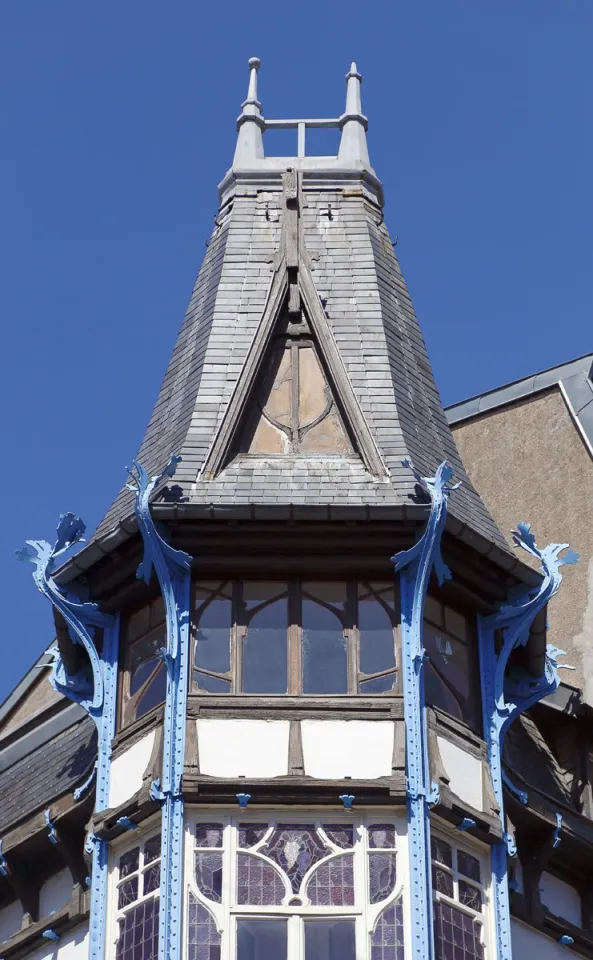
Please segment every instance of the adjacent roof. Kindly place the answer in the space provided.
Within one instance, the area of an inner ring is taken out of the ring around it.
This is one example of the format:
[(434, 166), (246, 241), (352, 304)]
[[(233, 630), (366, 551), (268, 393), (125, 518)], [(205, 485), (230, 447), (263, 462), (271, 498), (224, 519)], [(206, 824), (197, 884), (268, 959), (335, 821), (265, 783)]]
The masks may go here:
[[(250, 90), (240, 121), (239, 142), (234, 164), (222, 184), (222, 205), (164, 381), (137, 457), (150, 474), (158, 474), (172, 453), (183, 457), (175, 478), (189, 504), (222, 506), (271, 505), (403, 506), (418, 503), (415, 479), (401, 461), (409, 459), (420, 473), (431, 477), (442, 460), (448, 459), (462, 485), (451, 497), (450, 514), (508, 554), (508, 547), (465, 472), (443, 410), (414, 310), (383, 218), (381, 186), (369, 164), (364, 137), (366, 121), (360, 111), (360, 77), (354, 64), (349, 72), (347, 112), (339, 120), (318, 122), (342, 128), (342, 145), (337, 158), (264, 158), (260, 131), (274, 124), (312, 125), (315, 121), (263, 121), (254, 78), (259, 63), (253, 60)], [(297, 271), (310, 270), (316, 307), (323, 311), (338, 358), (361, 417), (386, 469), (372, 473), (361, 456), (234, 457), (213, 476), (203, 472), (263, 321), (282, 255), (282, 239), (291, 202), (283, 192), (283, 176), (288, 168), (299, 174), (298, 212), (300, 247)], [(123, 488), (97, 530), (95, 545), (125, 523), (132, 514), (131, 494)]]
[(593, 457), (593, 354), (587, 354), (576, 359), (504, 385), (498, 388), (449, 406), (446, 410), (448, 424), (454, 425), (484, 414), (511, 403), (525, 399), (542, 391), (555, 387), (559, 388), (577, 428), (589, 452)]
[(86, 714), (82, 718), (78, 715), (73, 724), (26, 754), (22, 755), (0, 773), (0, 794), (2, 801), (0, 808), (0, 835), (4, 834), (10, 827), (37, 810), (49, 806), (53, 800), (73, 790), (90, 770), (96, 758), (97, 749), (96, 726)]

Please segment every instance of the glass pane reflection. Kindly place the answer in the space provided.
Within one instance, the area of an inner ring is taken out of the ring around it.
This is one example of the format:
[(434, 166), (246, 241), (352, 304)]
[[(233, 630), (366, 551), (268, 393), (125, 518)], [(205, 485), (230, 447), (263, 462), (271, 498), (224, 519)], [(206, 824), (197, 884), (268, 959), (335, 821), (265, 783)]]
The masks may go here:
[(355, 960), (355, 925), (353, 920), (306, 920), (304, 925), (305, 931), (305, 960)]
[(287, 920), (265, 919), (237, 919), (237, 960), (287, 960)]
[(282, 694), (287, 692), (287, 655), (288, 603), (286, 593), (286, 584), (252, 582), (243, 584), (243, 596), (247, 622), (247, 630), (243, 644), (243, 666), (242, 689), (244, 693)]
[(330, 583), (318, 584), (304, 583), (303, 588), (302, 615), (302, 676), (303, 694), (340, 694), (348, 692), (347, 648), (344, 631), (346, 604), (346, 585), (342, 583)]

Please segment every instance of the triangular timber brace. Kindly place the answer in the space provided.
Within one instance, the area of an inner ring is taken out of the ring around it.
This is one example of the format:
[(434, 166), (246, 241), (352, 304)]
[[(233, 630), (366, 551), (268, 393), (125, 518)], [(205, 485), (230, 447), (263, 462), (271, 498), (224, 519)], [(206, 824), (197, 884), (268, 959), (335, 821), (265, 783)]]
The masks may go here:
[(234, 391), (202, 470), (201, 477), (207, 480), (215, 478), (226, 464), (231, 454), (235, 437), (243, 418), (247, 402), (253, 391), (277, 323), (287, 302), (289, 318), (304, 311), (330, 378), (330, 384), (337, 395), (347, 428), (351, 434), (356, 449), (369, 472), (378, 479), (385, 479), (388, 474), (356, 398), (314, 283), (300, 224), (300, 191), (299, 174), (289, 169), (283, 176), (283, 191), (284, 205), (281, 242), (267, 300), (260, 323)]

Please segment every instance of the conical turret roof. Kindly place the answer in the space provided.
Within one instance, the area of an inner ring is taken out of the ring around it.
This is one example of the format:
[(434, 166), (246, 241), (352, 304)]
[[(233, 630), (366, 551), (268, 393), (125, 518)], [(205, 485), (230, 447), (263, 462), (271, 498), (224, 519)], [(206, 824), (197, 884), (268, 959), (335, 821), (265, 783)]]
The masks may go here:
[[(370, 166), (366, 143), (366, 119), (361, 111), (360, 76), (354, 63), (347, 75), (347, 112), (334, 120), (265, 120), (257, 94), (258, 59), (252, 58), (248, 97), (238, 121), (238, 141), (233, 164), (220, 186), (220, 210), (179, 336), (137, 457), (149, 472), (157, 474), (172, 453), (182, 456), (175, 479), (188, 503), (216, 508), (277, 507), (383, 508), (418, 503), (413, 473), (401, 461), (410, 460), (418, 472), (430, 477), (445, 458), (463, 485), (450, 496), (450, 515), (506, 552), (504, 540), (466, 474), (444, 413), (421, 333), (384, 219), (382, 185)], [(306, 157), (305, 129), (315, 126), (339, 126), (343, 140), (337, 157)], [(264, 157), (263, 141), (266, 129), (296, 127), (299, 147), (297, 157)], [(123, 488), (96, 532), (107, 535), (133, 512), (131, 495)]]

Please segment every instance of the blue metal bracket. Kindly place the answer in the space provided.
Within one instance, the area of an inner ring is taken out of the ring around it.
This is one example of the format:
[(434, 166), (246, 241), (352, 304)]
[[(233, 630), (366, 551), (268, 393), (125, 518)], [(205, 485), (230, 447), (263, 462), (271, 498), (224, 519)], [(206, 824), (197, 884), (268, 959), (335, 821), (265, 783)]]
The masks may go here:
[(56, 829), (50, 818), (50, 808), (47, 808), (44, 812), (44, 816), (46, 824), (48, 828), (48, 835), (49, 839), (52, 844), (58, 844), (58, 838)]
[(41, 935), (43, 938), (52, 941), (57, 942), (61, 940), (61, 936), (51, 929), (46, 929), (48, 930), (43, 931)]
[(574, 939), (571, 935), (564, 934), (559, 938), (558, 943), (568, 946), (574, 944)]
[(138, 824), (134, 822), (129, 818), (124, 815), (116, 820), (116, 824), (126, 830), (134, 830), (138, 829)]
[(8, 863), (2, 851), (2, 839), (0, 839), (0, 874), (5, 877), (8, 877), (9, 873), (9, 868)]
[(236, 798), (238, 802), (240, 807), (243, 809), (247, 808), (250, 800), (251, 799), (251, 795), (247, 793), (237, 793)]
[(343, 794), (338, 797), (343, 802), (344, 809), (348, 810), (352, 810), (355, 799), (354, 795)]
[[(428, 757), (423, 667), (427, 659), (423, 644), (423, 624), (424, 604), (433, 568), (440, 584), (452, 576), (442, 558), (440, 542), (446, 519), (449, 492), (460, 485), (448, 486), (453, 474), (451, 466), (445, 461), (439, 467), (434, 477), (424, 478), (414, 471), (415, 479), (430, 496), (430, 512), (425, 532), (415, 545), (392, 558), (396, 572), (401, 571), (402, 643), (402, 661), (406, 746), (406, 767), (409, 832), (410, 899), (412, 915), (412, 942), (411, 957), (434, 960), (434, 948), (430, 856), (430, 806), (438, 801), (438, 793), (431, 782)], [(406, 460), (403, 465), (410, 468), (410, 462)]]
[(528, 802), (528, 793), (518, 788), (512, 781), (504, 769), (503, 767), (501, 773), (502, 777), (502, 781), (504, 785), (511, 794), (515, 796), (522, 805), (526, 805)]
[(80, 801), (85, 796), (96, 777), (98, 764), (96, 761), (91, 771), (91, 772), (85, 781), (78, 787), (74, 790), (73, 797), (75, 802)]
[[(45, 541), (30, 540), (17, 554), (18, 559), (31, 561), (35, 567), (33, 577), (37, 587), (65, 620), (71, 640), (85, 649), (90, 663), (90, 672), (84, 669), (75, 674), (69, 674), (58, 649), (52, 651), (53, 661), (50, 680), (54, 689), (83, 707), (93, 719), (98, 731), (98, 757), (97, 761), (95, 811), (102, 811), (108, 806), (111, 759), (111, 745), (115, 730), (117, 675), (119, 632), (119, 617), (102, 613), (94, 603), (82, 602), (78, 597), (64, 592), (56, 583), (53, 576), (58, 559), (78, 543), (82, 542), (85, 526), (81, 519), (70, 513), (61, 516), (57, 530), (57, 537), (53, 547)], [(89, 932), (89, 960), (103, 960), (105, 952), (105, 937), (107, 894), (107, 842), (98, 840), (91, 847), (93, 859), (91, 886)], [(100, 656), (93, 639), (96, 628), (103, 628), (103, 648)], [(75, 799), (79, 799), (91, 783), (87, 782), (75, 791)]]
[(186, 553), (172, 548), (152, 517), (150, 502), (155, 490), (164, 479), (173, 477), (180, 457), (173, 456), (160, 474), (150, 478), (142, 465), (135, 460), (130, 476), (132, 481), (127, 487), (135, 494), (135, 511), (144, 545), (143, 559), (136, 574), (148, 584), (154, 570), (158, 580), (165, 607), (168, 646), (160, 653), (167, 667), (167, 686), (163, 730), (163, 764), (159, 783), (151, 785), (151, 797), (162, 801), (162, 858), (159, 923), (159, 960), (180, 960), (182, 936), (181, 917), (182, 908), (183, 800), (181, 793), (181, 780), (184, 763), (189, 643), (190, 574), (191, 557)]
[[(575, 564), (579, 555), (570, 549), (562, 558), (561, 553), (568, 548), (568, 544), (551, 544), (542, 550), (538, 548), (528, 523), (519, 523), (513, 534), (514, 544), (540, 560), (543, 578), (540, 584), (517, 593), (495, 613), (487, 617), (478, 617), (478, 628), (481, 672), (484, 735), (487, 742), (494, 792), (499, 811), (504, 838), (502, 843), (494, 844), (491, 853), (497, 944), (497, 960), (512, 960), (507, 872), (507, 855), (517, 852), (513, 841), (506, 833), (504, 808), (502, 754), (504, 737), (510, 725), (519, 714), (555, 690), (558, 684), (558, 658), (563, 652), (552, 646), (547, 646), (544, 673), (537, 679), (523, 671), (507, 671), (509, 659), (513, 651), (527, 643), (531, 623), (556, 592), (562, 580), (560, 569), (562, 564)], [(502, 642), (496, 643), (497, 632)]]
[(476, 821), (472, 818), (466, 817), (457, 825), (456, 829), (461, 832), (464, 832), (473, 828), (476, 827)]

